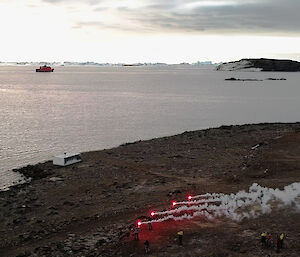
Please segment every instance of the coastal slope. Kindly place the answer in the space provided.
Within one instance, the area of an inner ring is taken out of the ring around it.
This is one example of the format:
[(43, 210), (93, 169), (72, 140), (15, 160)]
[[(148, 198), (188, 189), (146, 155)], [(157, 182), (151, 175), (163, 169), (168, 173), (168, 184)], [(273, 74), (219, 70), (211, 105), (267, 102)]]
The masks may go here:
[[(271, 232), (274, 237), (283, 232), (288, 235), (284, 248), (277, 256), (299, 256), (300, 248), (299, 244), (300, 218), (299, 211), (293, 205), (251, 218), (237, 222), (225, 217), (217, 217), (211, 220), (200, 217), (192, 220), (170, 221), (154, 224), (151, 232), (145, 224), (140, 228), (140, 241), (133, 241), (132, 229), (138, 217), (149, 215), (149, 210), (162, 210), (170, 208), (171, 200), (184, 200), (188, 194), (223, 193), (235, 193), (240, 190), (247, 190), (254, 182), (266, 187), (283, 189), (283, 187), (300, 181), (300, 123), (286, 124), (275, 123), (224, 127), (188, 132), (173, 136), (125, 144), (116, 148), (82, 154), (83, 162), (62, 168), (53, 165), (50, 161), (19, 169), (24, 175), (33, 177), (31, 183), (17, 186), (8, 191), (0, 193), (0, 256), (56, 256), (144, 256), (144, 242), (149, 239), (151, 252), (146, 256), (264, 256), (276, 254), (274, 247), (262, 248), (259, 239), (262, 231)], [(177, 233), (180, 229), (184, 231), (183, 246), (178, 246)]]

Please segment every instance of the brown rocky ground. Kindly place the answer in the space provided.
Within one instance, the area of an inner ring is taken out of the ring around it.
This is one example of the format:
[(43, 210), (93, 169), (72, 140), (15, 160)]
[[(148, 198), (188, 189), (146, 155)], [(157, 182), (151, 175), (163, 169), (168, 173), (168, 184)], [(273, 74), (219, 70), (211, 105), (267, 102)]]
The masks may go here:
[[(286, 185), (300, 181), (300, 123), (293, 124), (265, 124), (234, 126), (223, 126), (219, 128), (184, 133), (179, 135), (127, 144), (112, 149), (82, 154), (83, 162), (68, 167), (58, 168), (48, 162), (19, 169), (21, 173), (34, 177), (31, 183), (14, 187), (9, 191), (0, 193), (0, 256), (144, 256), (143, 244), (146, 239), (150, 240), (151, 256), (300, 256), (300, 214), (293, 207), (277, 210), (254, 219), (236, 222), (223, 218), (209, 221), (202, 218), (178, 222), (170, 221), (153, 225), (153, 231), (148, 231), (146, 226), (141, 226), (140, 241), (134, 241), (131, 233), (131, 229), (137, 217), (148, 214), (151, 209), (159, 210), (169, 208), (171, 199), (185, 199), (187, 194), (197, 194), (212, 192), (234, 193), (242, 189), (247, 190), (254, 181), (263, 186), (282, 188)], [(285, 249), (277, 254), (273, 248), (263, 249), (258, 241), (261, 231), (268, 231), (275, 235), (280, 232), (285, 232), (288, 236)], [(184, 230), (184, 246), (177, 246), (176, 235), (178, 230)], [(259, 142), (261, 146), (254, 150), (250, 149)]]

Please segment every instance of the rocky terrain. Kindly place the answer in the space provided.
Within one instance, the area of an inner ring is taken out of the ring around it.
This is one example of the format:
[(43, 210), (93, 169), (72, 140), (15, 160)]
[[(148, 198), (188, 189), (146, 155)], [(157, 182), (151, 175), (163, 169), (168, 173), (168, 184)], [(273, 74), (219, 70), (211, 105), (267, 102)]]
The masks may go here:
[(216, 69), (222, 71), (239, 71), (237, 70), (244, 71), (266, 71), (287, 72), (293, 72), (300, 71), (300, 62), (295, 61), (291, 60), (287, 60), (269, 59), (262, 58), (260, 59), (242, 59), (238, 61), (225, 63), (218, 66)]
[[(234, 193), (247, 188), (255, 182), (261, 185), (280, 189), (294, 182), (300, 182), (300, 122), (292, 124), (265, 124), (234, 126), (228, 126), (184, 133), (179, 135), (125, 144), (113, 149), (82, 153), (83, 162), (65, 167), (54, 166), (50, 161), (16, 170), (33, 179), (30, 183), (13, 187), (10, 191), (0, 192), (0, 256), (56, 256), (144, 256), (144, 241), (149, 239), (151, 251), (148, 256), (299, 256), (300, 252), (300, 215), (295, 206), (278, 209), (252, 219), (245, 219), (238, 222), (222, 217), (211, 220), (199, 217), (192, 220), (174, 221), (153, 224), (153, 230), (149, 231), (147, 226), (141, 226), (139, 242), (133, 240), (132, 229), (138, 217), (149, 214), (149, 210), (161, 210), (169, 208), (172, 200), (186, 199), (187, 194), (195, 195), (210, 192)], [(266, 248), (261, 246), (259, 239), (261, 231), (267, 231), (275, 235), (282, 232), (287, 234), (286, 244), (280, 253), (276, 253), (274, 247)], [(178, 246), (177, 235), (178, 230), (184, 230), (183, 246)]]

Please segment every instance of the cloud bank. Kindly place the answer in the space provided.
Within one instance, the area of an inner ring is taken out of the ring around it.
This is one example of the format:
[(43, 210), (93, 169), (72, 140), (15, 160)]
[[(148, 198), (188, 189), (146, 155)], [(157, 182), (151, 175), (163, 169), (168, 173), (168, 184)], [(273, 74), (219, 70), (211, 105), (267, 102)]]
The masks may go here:
[(137, 1), (117, 0), (113, 1), (101, 0), (88, 0), (84, 1), (72, 0), (42, 0), (45, 2), (56, 4), (83, 4), (90, 7), (92, 11), (99, 14), (99, 16), (109, 13), (115, 17), (117, 21), (104, 22), (96, 19), (90, 20), (84, 20), (82, 19), (77, 21), (77, 26), (97, 26), (103, 28), (125, 30), (129, 29), (134, 31), (145, 32), (153, 31), (156, 32), (163, 32), (167, 31), (180, 32), (184, 31), (189, 32), (221, 33), (254, 34), (266, 33), (279, 34), (281, 33), (293, 35), (298, 35), (300, 32), (300, 21), (299, 16), (300, 4), (300, 0), (245, 0), (241, 1), (235, 0), (180, 0), (169, 2), (164, 2), (157, 0), (141, 0)]

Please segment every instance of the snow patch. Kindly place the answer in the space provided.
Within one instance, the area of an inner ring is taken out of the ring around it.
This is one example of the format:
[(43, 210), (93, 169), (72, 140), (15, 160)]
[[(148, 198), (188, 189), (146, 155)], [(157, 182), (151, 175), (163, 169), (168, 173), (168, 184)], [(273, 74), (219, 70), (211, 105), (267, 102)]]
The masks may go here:
[(253, 67), (253, 65), (250, 61), (246, 60), (240, 60), (242, 61), (235, 62), (231, 62), (222, 64), (217, 67), (217, 70), (222, 71), (237, 71), (235, 70), (242, 71), (259, 71), (263, 70), (261, 68), (257, 68)]

